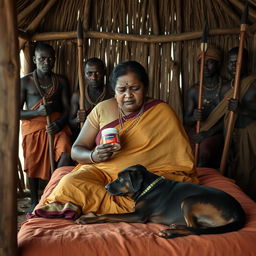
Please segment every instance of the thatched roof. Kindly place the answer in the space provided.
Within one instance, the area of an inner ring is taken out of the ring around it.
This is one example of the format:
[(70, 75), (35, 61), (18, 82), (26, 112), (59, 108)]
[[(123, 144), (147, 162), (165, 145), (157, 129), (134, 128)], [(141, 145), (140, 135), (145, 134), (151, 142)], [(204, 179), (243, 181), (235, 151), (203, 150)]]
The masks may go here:
[[(151, 82), (149, 95), (163, 99), (173, 106), (180, 117), (182, 116), (182, 91), (179, 87), (181, 83), (184, 90), (198, 79), (198, 68), (195, 61), (194, 54), (200, 42), (203, 26), (207, 21), (210, 31), (209, 43), (214, 44), (223, 50), (224, 55), (231, 47), (238, 45), (240, 20), (245, 1), (239, 0), (158, 0), (111, 0), (107, 1), (101, 0), (94, 1), (88, 0), (64, 0), (60, 1), (52, 0), (47, 1), (39, 0), (17, 0), (18, 26), (22, 37), (35, 41), (47, 40), (56, 48), (57, 60), (56, 71), (66, 74), (70, 80), (72, 92), (77, 86), (77, 75), (76, 32), (78, 11), (83, 22), (84, 36), (84, 59), (95, 56), (103, 59), (106, 63), (108, 74), (116, 63), (130, 59), (134, 59), (141, 62), (148, 70)], [(256, 20), (256, 0), (250, 0), (249, 22), (251, 26)], [(247, 41), (246, 45), (250, 52), (254, 55), (252, 36)], [(24, 40), (20, 40), (20, 46), (24, 46)]]
[[(55, 67), (55, 71), (66, 75), (70, 82), (71, 91), (76, 90), (78, 82), (77, 66), (77, 45), (76, 34), (78, 9), (83, 22), (84, 40), (84, 59), (95, 56), (104, 60), (109, 74), (115, 64), (130, 59), (136, 60), (142, 63), (148, 71), (150, 78), (149, 95), (165, 100), (174, 107), (178, 115), (182, 119), (183, 99), (184, 91), (198, 79), (198, 68), (195, 58), (195, 51), (199, 45), (203, 27), (207, 20), (210, 31), (209, 44), (216, 44), (223, 52), (225, 61), (225, 54), (230, 48), (238, 45), (239, 39), (240, 18), (245, 2), (245, 0), (95, 0), (2, 0), (0, 7), (0, 100), (1, 104), (0, 113), (0, 160), (2, 167), (0, 173), (0, 203), (2, 210), (0, 220), (0, 255), (17, 255), (16, 227), (17, 157), (19, 110), (19, 69), (17, 35), (19, 39), (19, 47), (24, 50), (26, 61), (26, 71), (30, 72), (34, 68), (31, 60), (34, 41), (48, 41), (56, 50), (57, 61)], [(256, 51), (256, 0), (249, 0), (250, 5), (249, 18), (249, 30), (245, 44), (249, 51), (251, 59), (250, 65), (250, 71), (255, 71)], [(225, 75), (225, 62), (223, 62), (223, 71)]]

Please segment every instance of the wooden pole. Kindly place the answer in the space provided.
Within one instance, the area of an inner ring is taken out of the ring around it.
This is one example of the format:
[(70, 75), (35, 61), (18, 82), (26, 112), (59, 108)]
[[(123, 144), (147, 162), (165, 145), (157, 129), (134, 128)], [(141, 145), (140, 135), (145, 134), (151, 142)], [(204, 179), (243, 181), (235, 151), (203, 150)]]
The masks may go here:
[(20, 71), (19, 63), (18, 44), (17, 25), (15, 9), (16, 0), (2, 0), (0, 6), (0, 36), (1, 40), (0, 47), (0, 120), (1, 127), (0, 132), (0, 161), (1, 165), (0, 178), (0, 203), (1, 207), (0, 222), (0, 255), (11, 256), (17, 255), (17, 167), (18, 151), (19, 117), (20, 94), (19, 90), (20, 86), (19, 69)]
[[(186, 32), (177, 34), (167, 35), (136, 35), (120, 33), (103, 32), (93, 31), (85, 31), (84, 38), (101, 39), (108, 39), (124, 41), (128, 41), (148, 43), (162, 43), (175, 42), (191, 40), (197, 39), (202, 36), (202, 32), (198, 31), (192, 32)], [(77, 39), (77, 31), (70, 31), (68, 32), (51, 32), (34, 34), (30, 39), (32, 41), (48, 41), (54, 40)], [(229, 29), (213, 29), (209, 30), (209, 35), (218, 35), (239, 34), (240, 31), (239, 28), (235, 28)], [(253, 24), (249, 29), (251, 28), (252, 32), (256, 31), (256, 28)]]
[[(78, 12), (77, 31), (77, 43), (78, 61), (78, 69), (79, 87), (79, 91), (80, 95), (79, 102), (79, 109), (81, 110), (85, 110), (85, 86), (84, 81), (83, 62), (83, 31), (82, 24), (81, 20), (79, 16), (79, 12)], [(82, 129), (83, 123), (83, 122), (80, 122), (80, 126)]]
[[(55, 3), (58, 0), (49, 0), (42, 10), (37, 16), (29, 25), (25, 30), (31, 32), (36, 30), (36, 29), (39, 25), (41, 21), (47, 13)], [(19, 48), (22, 50), (27, 40), (21, 39), (19, 41)]]
[[(54, 152), (54, 138), (52, 134), (48, 133), (49, 145), (49, 155), (50, 159), (51, 175), (55, 169)], [(47, 121), (47, 125), (50, 125), (51, 124), (51, 120), (49, 115), (47, 115), (46, 118)], [(41, 98), (43, 99), (43, 104), (46, 105), (47, 103), (45, 99), (45, 97)]]
[[(241, 21), (240, 34), (240, 39), (239, 48), (236, 66), (236, 71), (234, 85), (234, 89), (232, 98), (238, 100), (238, 94), (240, 86), (240, 78), (242, 62), (243, 55), (243, 51), (245, 40), (247, 27), (248, 7), (248, 3), (246, 3), (242, 17)], [(235, 113), (232, 111), (230, 111), (230, 115), (228, 121), (225, 139), (224, 147), (220, 166), (220, 172), (225, 175), (225, 172), (227, 161), (229, 150), (231, 139), (232, 132), (234, 128), (235, 122)]]
[(24, 74), (27, 74), (33, 71), (35, 67), (34, 68), (33, 57), (32, 59), (33, 53), (31, 47), (31, 43), (29, 42), (28, 41), (25, 45), (23, 52), (24, 52)]
[(45, 0), (36, 0), (34, 1), (23, 10), (18, 14), (18, 23), (20, 24), (21, 21), (28, 15), (33, 11), (34, 11), (35, 8)]
[[(244, 10), (243, 1), (237, 0), (229, 0), (230, 3), (237, 8), (242, 12)], [(256, 11), (253, 9), (251, 9), (249, 14), (249, 18), (255, 20), (256, 18)], [(253, 6), (255, 6), (255, 1), (253, 1), (251, 0), (250, 3)], [(248, 1), (247, 2), (248, 4)]]
[[(207, 29), (207, 25), (205, 25), (202, 38), (201, 47), (201, 53), (200, 72), (199, 82), (198, 97), (198, 108), (196, 108), (200, 111), (202, 111), (202, 94), (203, 90), (204, 74), (205, 56), (205, 54), (207, 50), (207, 35), (208, 31)], [(195, 164), (197, 165), (199, 153), (199, 143), (196, 143), (195, 146)], [(200, 120), (197, 120), (196, 125), (196, 133), (199, 133), (200, 131)]]

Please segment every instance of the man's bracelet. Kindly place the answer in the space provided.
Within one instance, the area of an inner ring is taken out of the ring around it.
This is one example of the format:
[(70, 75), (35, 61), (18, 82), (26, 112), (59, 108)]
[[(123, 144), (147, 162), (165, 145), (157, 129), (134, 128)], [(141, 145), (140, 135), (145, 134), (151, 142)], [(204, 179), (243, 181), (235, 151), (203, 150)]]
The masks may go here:
[(95, 164), (96, 162), (93, 160), (92, 155), (94, 151), (91, 151), (90, 155), (89, 156), (91, 163)]

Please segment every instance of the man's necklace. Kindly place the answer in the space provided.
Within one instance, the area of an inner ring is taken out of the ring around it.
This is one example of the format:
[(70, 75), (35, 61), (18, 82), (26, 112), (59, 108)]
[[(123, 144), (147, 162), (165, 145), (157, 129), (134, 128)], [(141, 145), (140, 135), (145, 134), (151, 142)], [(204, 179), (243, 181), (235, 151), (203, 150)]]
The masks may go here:
[(39, 83), (38, 75), (37, 74), (36, 70), (34, 70), (33, 75), (34, 81), (37, 88), (41, 97), (44, 97), (46, 92), (48, 92), (46, 91), (54, 85), (54, 79), (52, 74), (51, 77), (51, 83), (47, 85), (43, 85)]
[(88, 90), (88, 86), (86, 86), (85, 91), (85, 97), (87, 101), (90, 105), (94, 106), (96, 105), (104, 99), (106, 95), (106, 87), (105, 84), (102, 92), (99, 96), (98, 96), (96, 100), (94, 101), (90, 98)]
[(45, 90), (49, 89), (52, 85), (52, 83), (48, 84), (49, 85), (44, 85), (40, 83), (39, 82), (40, 89), (41, 87), (44, 91)]
[[(204, 92), (203, 93), (203, 103), (207, 105), (211, 104), (215, 101), (220, 97), (220, 92), (222, 81), (222, 80), (220, 77), (219, 80), (217, 84), (215, 85), (217, 86), (212, 87), (208, 87), (204, 86), (204, 89), (209, 92), (208, 93)], [(211, 97), (206, 97), (206, 95), (210, 96), (211, 94)], [(217, 92), (214, 92), (215, 91)]]

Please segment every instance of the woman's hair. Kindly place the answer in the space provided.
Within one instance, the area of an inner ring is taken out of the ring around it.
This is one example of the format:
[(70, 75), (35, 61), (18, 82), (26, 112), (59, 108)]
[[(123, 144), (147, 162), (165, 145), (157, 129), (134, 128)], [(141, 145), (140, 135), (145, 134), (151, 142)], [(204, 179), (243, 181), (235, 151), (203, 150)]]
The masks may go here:
[(143, 84), (145, 89), (147, 90), (149, 85), (149, 80), (148, 75), (144, 67), (139, 63), (135, 61), (127, 61), (119, 64), (114, 68), (110, 77), (110, 84), (112, 89), (115, 90), (116, 85), (117, 81), (120, 76), (123, 76), (130, 72), (135, 73), (137, 77)]

